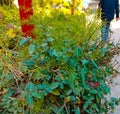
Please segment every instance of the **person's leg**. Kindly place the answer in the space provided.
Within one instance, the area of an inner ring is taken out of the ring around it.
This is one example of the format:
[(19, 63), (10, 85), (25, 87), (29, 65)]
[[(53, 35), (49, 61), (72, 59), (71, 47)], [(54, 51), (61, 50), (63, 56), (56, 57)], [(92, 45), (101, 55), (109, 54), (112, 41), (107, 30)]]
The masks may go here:
[(102, 40), (103, 42), (107, 42), (109, 38), (110, 26), (110, 21), (109, 23), (105, 23), (102, 27), (101, 34)]

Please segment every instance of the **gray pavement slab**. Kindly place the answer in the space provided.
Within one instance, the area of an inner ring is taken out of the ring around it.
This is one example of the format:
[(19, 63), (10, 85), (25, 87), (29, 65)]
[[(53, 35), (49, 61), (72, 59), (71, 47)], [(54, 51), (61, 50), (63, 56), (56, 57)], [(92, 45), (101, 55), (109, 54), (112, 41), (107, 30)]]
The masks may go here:
[[(113, 82), (110, 84), (111, 90), (111, 96), (110, 94), (111, 97), (120, 98), (120, 74), (118, 74), (120, 73), (116, 74), (113, 78)], [(113, 32), (113, 34), (111, 36), (111, 40), (116, 44), (120, 43), (120, 21), (116, 22), (117, 21), (113, 21), (111, 24), (111, 29)], [(114, 70), (115, 69), (119, 72), (120, 72), (120, 54), (116, 55), (115, 55), (111, 62), (114, 66)], [(120, 114), (120, 106), (116, 106), (114, 113), (111, 114)]]

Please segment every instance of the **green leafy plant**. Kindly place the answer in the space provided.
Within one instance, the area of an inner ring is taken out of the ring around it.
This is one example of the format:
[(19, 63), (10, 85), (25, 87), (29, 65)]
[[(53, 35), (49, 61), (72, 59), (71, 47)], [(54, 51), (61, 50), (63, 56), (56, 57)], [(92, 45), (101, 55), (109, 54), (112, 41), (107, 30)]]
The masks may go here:
[[(110, 78), (110, 76), (113, 72), (113, 70), (109, 64), (110, 60), (113, 55), (107, 56), (112, 51), (110, 50), (114, 48), (114, 44), (110, 44), (106, 47), (97, 39), (100, 26), (99, 22), (96, 19), (92, 21), (86, 22), (85, 14), (70, 16), (72, 15), (63, 15), (65, 14), (57, 11), (51, 13), (51, 15), (39, 15), (38, 20), (33, 21), (36, 26), (34, 33), (36, 34), (36, 40), (29, 38), (21, 38), (20, 42), (16, 42), (17, 45), (11, 50), (6, 47), (5, 50), (6, 53), (2, 52), (0, 60), (0, 98), (0, 113), (11, 113), (36, 114), (40, 113), (47, 114), (81, 114), (79, 113), (94, 114), (107, 113), (113, 110), (116, 104), (118, 104), (118, 99), (114, 98), (109, 99), (105, 96), (110, 93), (110, 88), (106, 81), (106, 78)], [(102, 61), (108, 60), (107, 64)], [(52, 21), (54, 18), (54, 22)], [(37, 14), (36, 16), (37, 20)]]

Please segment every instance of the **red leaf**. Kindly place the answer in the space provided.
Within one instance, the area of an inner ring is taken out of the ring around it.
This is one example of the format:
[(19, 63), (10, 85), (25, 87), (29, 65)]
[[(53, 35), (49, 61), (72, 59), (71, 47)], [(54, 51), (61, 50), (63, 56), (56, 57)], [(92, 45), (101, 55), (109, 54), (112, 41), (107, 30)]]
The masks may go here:
[(99, 81), (98, 83), (97, 81), (95, 84), (94, 82), (94, 87), (99, 87), (100, 85)]

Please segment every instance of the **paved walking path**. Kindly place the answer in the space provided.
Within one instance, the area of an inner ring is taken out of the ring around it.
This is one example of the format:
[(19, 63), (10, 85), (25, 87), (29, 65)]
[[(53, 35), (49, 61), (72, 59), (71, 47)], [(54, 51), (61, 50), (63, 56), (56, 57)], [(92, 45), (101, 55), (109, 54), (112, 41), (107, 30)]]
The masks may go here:
[[(111, 96), (116, 98), (120, 98), (120, 74), (116, 74), (113, 78), (113, 83), (110, 85), (111, 89)], [(111, 28), (113, 32), (112, 36), (111, 37), (111, 38), (115, 44), (120, 43), (120, 21), (116, 22), (117, 21), (113, 21), (111, 24)], [(120, 53), (119, 55), (115, 55), (112, 61), (112, 64), (116, 64), (114, 68), (118, 71), (120, 72)], [(118, 106), (115, 108), (115, 112), (111, 114), (120, 114), (120, 106)]]
[(119, 21), (115, 22), (117, 21), (113, 21), (111, 24), (111, 28), (113, 32), (113, 35), (111, 36), (112, 38), (112, 40), (113, 38), (115, 43), (119, 41), (120, 43), (120, 19)]

